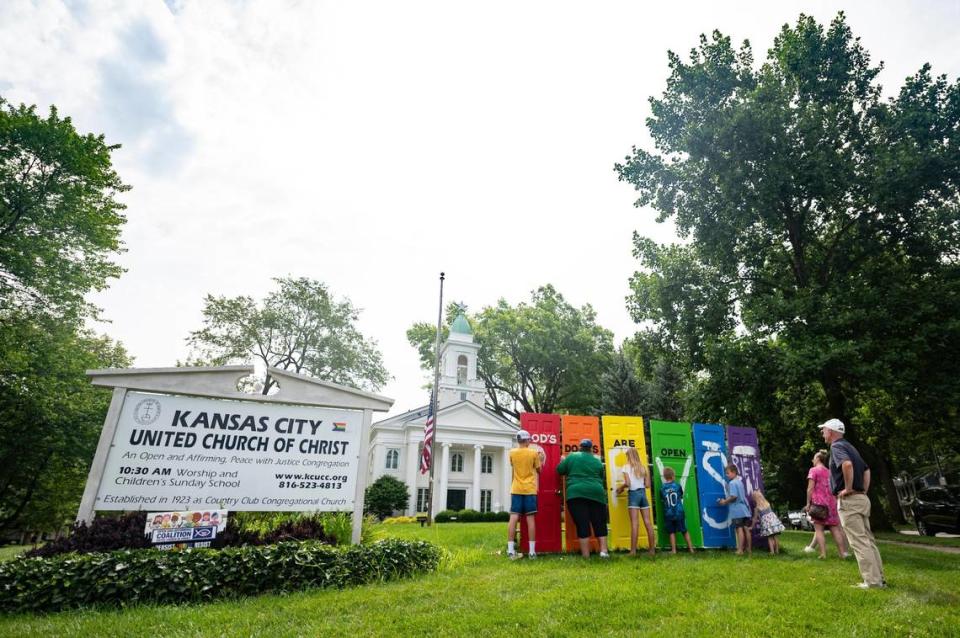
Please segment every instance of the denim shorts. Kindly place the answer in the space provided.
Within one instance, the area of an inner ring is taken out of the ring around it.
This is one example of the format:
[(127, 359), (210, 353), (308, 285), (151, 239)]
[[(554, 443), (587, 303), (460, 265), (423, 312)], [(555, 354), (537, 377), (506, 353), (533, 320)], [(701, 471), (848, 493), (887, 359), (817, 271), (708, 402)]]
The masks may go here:
[(645, 489), (628, 490), (628, 509), (646, 509), (651, 508), (647, 498)]
[(517, 494), (511, 494), (511, 505), (510, 514), (530, 515), (535, 514), (537, 510), (537, 496), (534, 494), (527, 495)]

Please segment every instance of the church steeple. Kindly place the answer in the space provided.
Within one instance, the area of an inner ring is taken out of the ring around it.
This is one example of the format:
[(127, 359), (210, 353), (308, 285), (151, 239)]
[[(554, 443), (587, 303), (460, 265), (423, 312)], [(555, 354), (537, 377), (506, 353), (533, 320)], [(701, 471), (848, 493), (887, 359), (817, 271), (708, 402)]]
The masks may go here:
[(475, 343), (470, 325), (463, 313), (459, 313), (450, 326), (450, 335), (441, 348), (441, 375), (439, 387), (439, 408), (462, 401), (469, 401), (481, 407), (484, 406), (486, 387), (477, 377), (477, 356), (480, 346)]

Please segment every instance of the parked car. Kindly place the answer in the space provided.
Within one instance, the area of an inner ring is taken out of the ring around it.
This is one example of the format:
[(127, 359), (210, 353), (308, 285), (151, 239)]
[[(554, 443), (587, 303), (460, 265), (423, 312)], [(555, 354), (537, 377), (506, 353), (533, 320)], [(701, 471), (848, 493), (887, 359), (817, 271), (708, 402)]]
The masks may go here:
[(792, 529), (797, 530), (812, 531), (814, 527), (806, 511), (802, 510), (790, 511), (787, 515), (788, 520), (786, 521)]
[(932, 536), (939, 532), (960, 533), (960, 486), (930, 486), (918, 491), (912, 505), (912, 509), (917, 530), (922, 535)]

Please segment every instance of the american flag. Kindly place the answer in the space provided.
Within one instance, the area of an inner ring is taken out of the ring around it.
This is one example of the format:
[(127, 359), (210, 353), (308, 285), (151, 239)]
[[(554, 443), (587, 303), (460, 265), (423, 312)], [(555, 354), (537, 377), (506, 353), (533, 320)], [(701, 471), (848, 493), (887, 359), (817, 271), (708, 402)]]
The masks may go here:
[(424, 436), (424, 442), (420, 460), (420, 470), (421, 474), (425, 474), (430, 470), (431, 462), (431, 444), (435, 431), (435, 421), (433, 413), (433, 401), (431, 396), (431, 401), (428, 410), (427, 418), (425, 423)]

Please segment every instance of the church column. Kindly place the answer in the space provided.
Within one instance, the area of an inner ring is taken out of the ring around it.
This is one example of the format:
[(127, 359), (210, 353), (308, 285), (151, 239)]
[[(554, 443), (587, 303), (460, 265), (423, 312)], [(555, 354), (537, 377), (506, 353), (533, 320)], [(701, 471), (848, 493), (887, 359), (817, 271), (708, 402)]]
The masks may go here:
[(474, 451), (473, 478), (472, 503), (471, 508), (477, 511), (480, 511), (480, 487), (481, 465), (481, 453), (483, 446), (479, 444), (474, 444)]
[(436, 512), (444, 510), (446, 502), (448, 486), (448, 479), (450, 464), (450, 445), (449, 441), (442, 444), (442, 456), (440, 478), (439, 485), (434, 500), (434, 511)]
[(417, 493), (417, 479), (419, 467), (419, 448), (418, 441), (412, 437), (412, 430), (409, 434), (410, 438), (407, 443), (406, 468), (405, 466), (406, 481), (410, 494), (408, 510), (411, 516), (416, 515)]
[(500, 501), (502, 505), (502, 511), (509, 511), (510, 507), (512, 475), (512, 468), (510, 464), (509, 456), (510, 448), (505, 446), (503, 449), (501, 465), (502, 491)]

